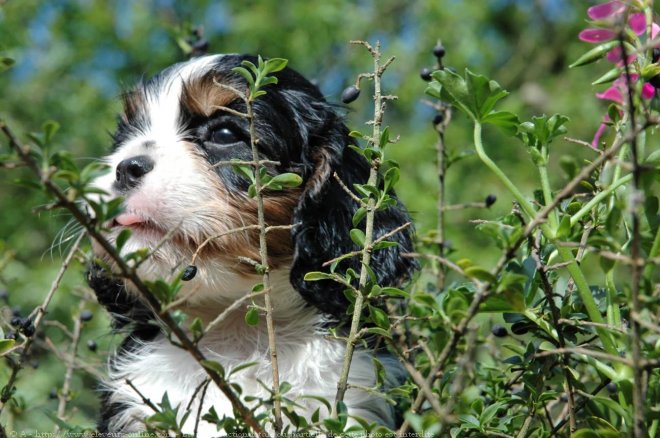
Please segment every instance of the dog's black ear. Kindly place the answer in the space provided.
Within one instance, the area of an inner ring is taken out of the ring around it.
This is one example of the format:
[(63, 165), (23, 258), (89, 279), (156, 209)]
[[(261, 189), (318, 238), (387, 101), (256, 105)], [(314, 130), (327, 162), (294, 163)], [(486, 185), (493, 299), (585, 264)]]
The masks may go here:
[[(366, 184), (369, 174), (369, 165), (365, 158), (347, 146), (355, 143), (348, 134), (348, 130), (334, 110), (330, 107), (325, 116), (327, 122), (322, 131), (310, 137), (310, 142), (303, 153), (307, 155), (306, 160), (313, 169), (306, 179), (304, 191), (294, 214), (293, 221), (296, 225), (292, 233), (295, 251), (291, 274), (291, 282), (301, 295), (311, 304), (323, 311), (341, 319), (345, 318), (348, 302), (343, 292), (345, 287), (331, 280), (305, 281), (304, 277), (307, 272), (318, 271), (329, 272), (329, 267), (322, 267), (324, 263), (349, 252), (361, 249), (351, 239), (349, 233), (353, 227), (351, 218), (359, 206), (332, 175), (337, 174), (346, 187), (353, 190), (353, 184)], [(372, 252), (371, 265), (381, 286), (397, 286), (408, 280), (417, 267), (417, 263), (414, 259), (402, 257), (401, 253), (412, 252), (413, 227), (411, 226), (387, 239), (399, 245)], [(374, 240), (411, 220), (402, 204), (375, 213)], [(349, 267), (359, 272), (361, 256), (343, 260), (334, 272), (344, 273)], [(364, 230), (365, 220), (357, 227)]]

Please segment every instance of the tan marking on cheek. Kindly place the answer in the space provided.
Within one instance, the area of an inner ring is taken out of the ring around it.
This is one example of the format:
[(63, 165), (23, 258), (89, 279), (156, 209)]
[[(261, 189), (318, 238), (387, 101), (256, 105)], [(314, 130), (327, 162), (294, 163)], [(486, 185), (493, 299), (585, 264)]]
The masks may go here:
[[(214, 231), (208, 235), (193, 239), (189, 243), (191, 250), (196, 251), (203, 241), (210, 237), (243, 227), (257, 224), (257, 202), (243, 193), (233, 193), (228, 190), (213, 168), (198, 151), (193, 143), (184, 143), (194, 157), (195, 165), (200, 173), (204, 174), (209, 183), (209, 192), (205, 195), (208, 199), (209, 204), (205, 205), (205, 210), (212, 211), (214, 219), (211, 227)], [(198, 258), (207, 260), (217, 258), (224, 259), (236, 272), (246, 275), (253, 275), (255, 271), (253, 266), (240, 261), (241, 257), (260, 262), (259, 241), (259, 229), (229, 233), (212, 241), (199, 253)], [(294, 209), (298, 203), (301, 191), (296, 189), (269, 193), (264, 199), (264, 215), (267, 226), (290, 225)], [(289, 262), (293, 255), (293, 247), (290, 228), (270, 231), (267, 235), (269, 262), (270, 268), (275, 269)]]
[(226, 106), (238, 97), (231, 91), (217, 85), (215, 82), (224, 83), (227, 81), (213, 73), (209, 73), (197, 78), (194, 78), (183, 85), (181, 96), (181, 103), (184, 108), (193, 114), (202, 115), (207, 117), (214, 113), (220, 106)]

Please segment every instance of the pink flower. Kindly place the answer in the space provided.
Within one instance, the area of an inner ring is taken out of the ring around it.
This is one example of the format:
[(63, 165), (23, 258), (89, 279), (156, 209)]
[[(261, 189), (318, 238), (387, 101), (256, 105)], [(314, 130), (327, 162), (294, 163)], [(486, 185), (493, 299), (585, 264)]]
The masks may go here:
[[(598, 22), (597, 25), (612, 25), (612, 28), (602, 27), (587, 28), (580, 32), (579, 37), (582, 41), (590, 43), (602, 43), (613, 39), (618, 35), (613, 29), (618, 20), (620, 24), (629, 6), (628, 2), (616, 0), (605, 2), (591, 7), (586, 11), (590, 19)], [(614, 81), (611, 87), (600, 93), (596, 93), (597, 98), (613, 102), (620, 108), (627, 104), (628, 86), (625, 74)], [(639, 37), (647, 33), (648, 27), (645, 14), (641, 12), (635, 12), (628, 15), (627, 27)], [(633, 54), (628, 55), (624, 61), (621, 47), (616, 46), (606, 54), (607, 59), (618, 66), (631, 65), (637, 56)], [(597, 148), (610, 120), (609, 116), (605, 115), (602, 122), (598, 128), (591, 143), (592, 147)], [(641, 88), (641, 97), (646, 100), (654, 99), (656, 92), (655, 87), (649, 83), (644, 83)], [(660, 26), (652, 21), (651, 26), (650, 38), (654, 39), (660, 32)], [(631, 83), (639, 81), (639, 74), (633, 73), (629, 75)]]
[(615, 32), (609, 29), (595, 28), (590, 28), (584, 30), (580, 32), (579, 37), (580, 40), (590, 43), (598, 43), (610, 40), (616, 36)]
[(593, 20), (602, 20), (608, 18), (612, 15), (622, 13), (625, 9), (625, 4), (620, 1), (611, 1), (590, 7), (587, 11), (588, 16)]

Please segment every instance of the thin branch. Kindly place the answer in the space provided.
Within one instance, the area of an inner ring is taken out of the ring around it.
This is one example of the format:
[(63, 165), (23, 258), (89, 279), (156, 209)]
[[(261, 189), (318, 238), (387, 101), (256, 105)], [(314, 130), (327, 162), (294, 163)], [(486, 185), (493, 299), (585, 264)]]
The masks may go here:
[(125, 382), (141, 399), (144, 404), (154, 411), (154, 413), (159, 413), (160, 411), (158, 407), (149, 399), (144, 396), (140, 390), (136, 387), (134, 385), (130, 379), (126, 378)]
[(344, 191), (350, 197), (357, 203), (361, 206), (365, 206), (365, 203), (351, 190), (347, 187), (343, 181), (336, 172), (333, 172), (333, 177)]
[(208, 324), (204, 330), (206, 334), (219, 324), (226, 319), (226, 317), (239, 308), (247, 301), (251, 300), (266, 293), (263, 289), (262, 291), (254, 292), (243, 296), (235, 301), (221, 313)]
[[(551, 310), (552, 319), (557, 332), (557, 338), (561, 349), (566, 348), (566, 341), (564, 337), (562, 328), (560, 326), (561, 314), (554, 301), (552, 286), (548, 278), (546, 268), (539, 253), (540, 239), (540, 234), (532, 249), (532, 256), (536, 264), (537, 271), (541, 280), (541, 285), (545, 295), (548, 304)], [(575, 407), (572, 377), (570, 370), (569, 355), (562, 355), (562, 361), (563, 365), (562, 369), (565, 380), (568, 404), (570, 430), (573, 434), (576, 429), (576, 420), (574, 408)]]
[(622, 363), (628, 366), (632, 366), (632, 360), (622, 357), (613, 355), (599, 351), (580, 347), (572, 347), (570, 348), (560, 348), (552, 350), (543, 351), (535, 354), (534, 357), (545, 357), (560, 354), (578, 354), (607, 360), (609, 361)]
[[(640, 314), (641, 306), (639, 297), (640, 293), (640, 284), (643, 266), (637, 262), (641, 255), (641, 243), (640, 220), (638, 210), (639, 205), (643, 205), (643, 192), (640, 188), (641, 170), (639, 164), (637, 134), (631, 136), (630, 142), (633, 170), (633, 188), (631, 212), (633, 225), (631, 251), (631, 256), (634, 262), (632, 266), (631, 309), (633, 313)], [(632, 354), (633, 386), (632, 391), (634, 422), (634, 438), (641, 438), (646, 435), (644, 404), (644, 387), (641, 363), (642, 354), (641, 347), (641, 329), (639, 323), (633, 319), (631, 332)], [(624, 34), (622, 29), (618, 37), (624, 68), (627, 90), (627, 110), (632, 129), (636, 128), (636, 116), (633, 93), (634, 87), (628, 60), (627, 49), (624, 43)]]
[(328, 266), (337, 261), (343, 259), (363, 254), (366, 251), (372, 252), (375, 245), (402, 231), (407, 228), (413, 223), (407, 222), (402, 225), (397, 227), (373, 241), (370, 245), (358, 250), (347, 253), (328, 261), (325, 262), (321, 265), (324, 267)]
[[(83, 322), (79, 316), (84, 306), (84, 301), (80, 301), (78, 313), (75, 316), (73, 333), (69, 354), (69, 360), (66, 366), (66, 371), (61, 391), (58, 394), (58, 402), (57, 417), (64, 421), (65, 418), (66, 407), (70, 397), (70, 389), (73, 372), (75, 365), (75, 360), (77, 355), (77, 351), (82, 332)], [(55, 426), (55, 431), (56, 435), (59, 431), (59, 426)]]
[[(85, 233), (80, 233), (70, 249), (52, 283), (50, 288), (38, 310), (33, 322), (35, 329), (33, 336), (29, 337), (24, 344), (23, 349), (18, 359), (13, 365), (11, 374), (6, 384), (2, 390), (0, 398), (0, 413), (7, 402), (11, 397), (18, 374), (29, 353), (30, 347), (38, 335), (38, 331), (47, 308), (59, 286), (62, 279), (80, 245)], [(3, 130), (7, 129), (0, 120), (0, 126)], [(12, 134), (9, 139), (13, 138)]]

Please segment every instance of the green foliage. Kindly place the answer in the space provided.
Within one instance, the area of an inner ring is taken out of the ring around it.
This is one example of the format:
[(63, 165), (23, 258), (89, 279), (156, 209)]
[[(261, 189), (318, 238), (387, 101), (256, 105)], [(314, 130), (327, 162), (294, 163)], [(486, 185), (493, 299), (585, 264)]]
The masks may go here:
[[(363, 144), (351, 148), (377, 169), (376, 179), (351, 186), (360, 201), (352, 217), (351, 240), (361, 249), (331, 262), (328, 272), (308, 272), (305, 281), (332, 280), (344, 285), (354, 307), (359, 296), (365, 300), (358, 346), (369, 336), (379, 339), (430, 381), (429, 388), (443, 411), (408, 409), (421, 392), (415, 381), (384, 389), (383, 363), (374, 361), (377, 378), (372, 390), (398, 402), (412, 431), (461, 437), (501, 434), (516, 436), (526, 426), (529, 436), (548, 437), (558, 421), (567, 421), (567, 388), (570, 383), (576, 403), (577, 437), (626, 436), (634, 422), (631, 334), (629, 326), (637, 318), (657, 327), (657, 261), (645, 264), (638, 287), (643, 306), (638, 315), (633, 314), (630, 251), (635, 238), (635, 213), (642, 258), (658, 258), (657, 133), (650, 129), (638, 136), (639, 185), (633, 188), (630, 147), (619, 152), (617, 159), (598, 167), (556, 206), (538, 232), (524, 237), (525, 227), (561, 188), (599, 155), (564, 140), (571, 115), (570, 136), (589, 139), (602, 117), (585, 84), (608, 84), (622, 75), (620, 66), (596, 73), (600, 61), (618, 42), (607, 42), (579, 57), (584, 48), (575, 38), (583, 10), (561, 3), (576, 19), (556, 18), (544, 3), (527, 8), (516, 2), (467, 3), (456, 9), (443, 2), (420, 2), (414, 9), (399, 1), (286, 5), (270, 0), (246, 9), (238, 0), (221, 3), (232, 24), (228, 32), (207, 21), (212, 49), (282, 55), (310, 77), (328, 72), (319, 82), (331, 102), (367, 63), (344, 46), (349, 39), (388, 35), (386, 50), (399, 58), (385, 84), (400, 100), (388, 104), (388, 125), (377, 134), (349, 133)], [(216, 3), (199, 0), (175, 6), (139, 1), (125, 8), (106, 2), (66, 2), (40, 5), (33, 1), (4, 3), (0, 8), (2, 118), (19, 132), (29, 154), (71, 201), (85, 199), (94, 213), (96, 229), (121, 212), (121, 201), (96, 202), (90, 181), (106, 170), (102, 164), (81, 162), (78, 157), (99, 156), (109, 141), (104, 133), (114, 125), (116, 83), (130, 83), (139, 75), (154, 73), (179, 58), (164, 28), (188, 54), (192, 46), (182, 38), (182, 16), (197, 20), (220, 20)], [(11, 289), (2, 305), (1, 330), (17, 339), (0, 339), (0, 355), (15, 355), (28, 337), (23, 329), (9, 327), (12, 306), (24, 317), (40, 304), (60, 261), (41, 257), (65, 222), (60, 216), (32, 215), (30, 209), (47, 212), (57, 207), (42, 181), (13, 166), (21, 162), (2, 139), (0, 162), (12, 170), (0, 172), (3, 235), (0, 239), (0, 289)], [(9, 399), (0, 421), (15, 430), (52, 428), (53, 421), (61, 430), (82, 432), (96, 417), (94, 377), (77, 369), (68, 398), (75, 416), (64, 421), (53, 415), (57, 402), (47, 400), (47, 390), (60, 386), (65, 365), (51, 352), (38, 348), (29, 357), (42, 363), (37, 369), (24, 368), (15, 386), (8, 385), (9, 367), (0, 368), (1, 397)], [(396, 245), (386, 239), (373, 243), (365, 231), (369, 214), (395, 205), (394, 188), (415, 216), (424, 263), (422, 274), (403, 289), (376, 284), (374, 272), (365, 265), (366, 283), (358, 287), (359, 272), (337, 270), (343, 260)], [(434, 228), (437, 215), (434, 131), (422, 127), (433, 115), (418, 106), (424, 85), (416, 78), (419, 68), (430, 63), (429, 49), (440, 36), (449, 51), (444, 63), (489, 73), (504, 85), (466, 69), (463, 77), (448, 69), (435, 71), (427, 93), (458, 109), (446, 132), (446, 204), (484, 199), (486, 193), (497, 192), (498, 203), (490, 210), (448, 210), (444, 242)], [(361, 431), (391, 432), (360, 419), (351, 427), (345, 403), (315, 400), (328, 411), (335, 405), (336, 417), (327, 417), (321, 407), (306, 417), (290, 397), (293, 389), (284, 382), (277, 396), (242, 399), (267, 412), (279, 398), (291, 432), (347, 433)], [(55, 323), (42, 329), (57, 346), (68, 345), (75, 321), (83, 268), (77, 265), (59, 290), (46, 318)], [(284, 58), (258, 59), (257, 65), (248, 62), (236, 70), (251, 84), (246, 98), (255, 100), (277, 84), (276, 73), (286, 65)], [(258, 197), (256, 177), (261, 179), (261, 190), (281, 190), (301, 186), (301, 177), (289, 173), (273, 175), (266, 166), (236, 164), (233, 168), (251, 182), (248, 195)], [(147, 422), (152, 431), (178, 433), (184, 420), (196, 414), (163, 398)], [(658, 433), (660, 379), (656, 366), (644, 371), (646, 420), (649, 436)], [(628, 35), (629, 53), (638, 53), (639, 84), (658, 75), (658, 66), (639, 48), (640, 38)], [(100, 340), (99, 352), (112, 350), (107, 318), (99, 317), (84, 327), (83, 338)], [(148, 288), (163, 306), (179, 299), (180, 279), (149, 282)], [(240, 419), (222, 417), (212, 408), (201, 417), (225, 433), (249, 431)], [(643, 361), (659, 358), (656, 332), (644, 327), (637, 338)], [(608, 108), (609, 126), (620, 137), (629, 131), (629, 116), (615, 103)], [(171, 315), (198, 342), (206, 331), (202, 320), (177, 311)], [(652, 121), (658, 99), (647, 103), (636, 95), (637, 121)], [(205, 361), (205, 369), (224, 378), (255, 365), (247, 363), (226, 371), (218, 361)], [(488, 146), (474, 152), (471, 124), (499, 127), (474, 141)], [(352, 126), (371, 109), (367, 98), (355, 102)], [(258, 325), (261, 308), (252, 302), (245, 313), (246, 324)], [(138, 266), (149, 254), (143, 250), (123, 255), (125, 262)], [(105, 358), (84, 350), (79, 358), (99, 369)], [(601, 355), (556, 353), (563, 347), (588, 349)], [(119, 235), (114, 247), (120, 252), (131, 234), (128, 230)], [(567, 58), (589, 67), (566, 73)], [(437, 29), (450, 28), (459, 22), (462, 31), (437, 36)], [(445, 348), (449, 348), (440, 372), (434, 370)], [(257, 262), (254, 269), (263, 275), (269, 268)], [(401, 133), (401, 141), (394, 146), (391, 132)], [(73, 233), (65, 230), (60, 240), (66, 242)], [(556, 436), (569, 436), (567, 425)], [(521, 207), (509, 212), (512, 199)], [(505, 330), (491, 332), (494, 322)], [(251, 292), (265, 291), (260, 282)]]

